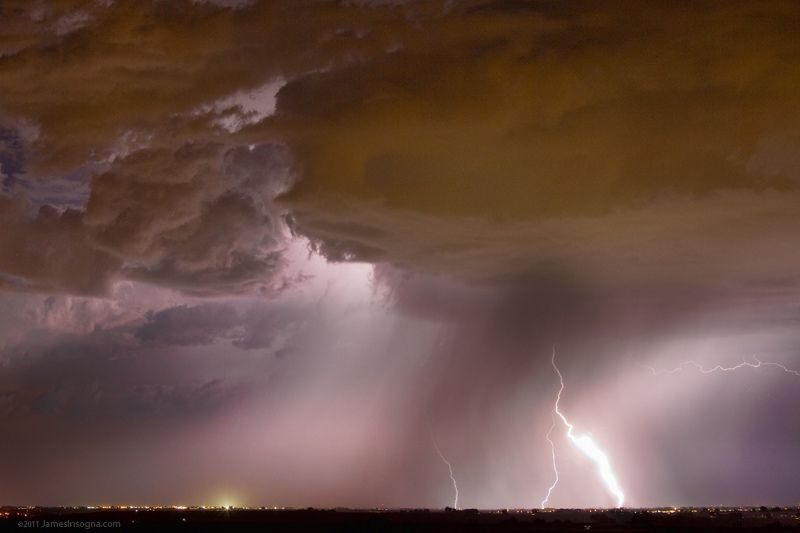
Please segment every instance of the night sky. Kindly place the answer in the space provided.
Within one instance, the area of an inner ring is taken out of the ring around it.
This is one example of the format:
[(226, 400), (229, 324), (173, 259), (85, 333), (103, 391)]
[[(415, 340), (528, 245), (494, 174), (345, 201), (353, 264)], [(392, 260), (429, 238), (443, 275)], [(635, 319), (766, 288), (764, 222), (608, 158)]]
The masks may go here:
[(554, 410), (563, 374), (559, 411), (604, 452), (629, 506), (800, 503), (800, 66), (800, 2), (786, 1), (319, 0), (0, 0), (0, 505), (142, 504), (394, 507), (453, 505), (456, 479), (461, 507), (539, 507), (559, 471), (548, 505), (561, 507), (615, 506), (617, 501)]

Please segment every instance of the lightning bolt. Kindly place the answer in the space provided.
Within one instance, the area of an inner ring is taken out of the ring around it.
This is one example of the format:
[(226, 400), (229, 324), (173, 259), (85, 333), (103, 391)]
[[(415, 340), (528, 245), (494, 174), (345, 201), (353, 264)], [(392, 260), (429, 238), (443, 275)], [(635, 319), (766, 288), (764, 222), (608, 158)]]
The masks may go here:
[(548, 489), (546, 496), (542, 501), (540, 506), (543, 510), (548, 503), (552, 492), (558, 483), (559, 481), (559, 473), (557, 467), (555, 445), (551, 438), (552, 431), (555, 427), (555, 417), (551, 415), (552, 423), (546, 435), (546, 438), (550, 445), (552, 462), (555, 479)]
[(746, 367), (754, 368), (767, 367), (776, 367), (787, 373), (800, 377), (800, 372), (791, 369), (779, 363), (767, 361), (763, 361), (754, 356), (755, 363), (750, 362), (743, 360), (742, 362), (730, 367), (725, 367), (718, 364), (713, 367), (707, 369), (697, 362), (693, 360), (688, 360), (681, 363), (676, 367), (670, 370), (656, 370), (655, 368), (647, 366), (651, 373), (655, 376), (667, 374), (674, 374), (690, 366), (695, 367), (701, 374), (710, 374), (718, 371), (727, 372), (734, 371)]
[(453, 506), (454, 509), (458, 509), (458, 503), (459, 493), (457, 484), (456, 480), (454, 476), (453, 469), (451, 463), (447, 460), (436, 442), (435, 438), (431, 437), (433, 445), (438, 455), (444, 464), (447, 466), (449, 474), (450, 479), (453, 485), (454, 491), (455, 492)]
[[(625, 496), (613, 471), (609, 459), (605, 453), (589, 435), (575, 435), (574, 427), (560, 410), (559, 405), (562, 393), (565, 387), (563, 376), (555, 363), (556, 352), (554, 345), (551, 363), (559, 378), (560, 386), (554, 406), (554, 412), (561, 420), (567, 428), (567, 436), (573, 445), (595, 464), (598, 474), (608, 490), (616, 499), (618, 508), (624, 504)], [(551, 492), (558, 482), (558, 473), (555, 458), (554, 446), (548, 432), (548, 437), (553, 455), (553, 464), (556, 475), (556, 480), (549, 490), (546, 498), (542, 503), (543, 507), (547, 502)]]

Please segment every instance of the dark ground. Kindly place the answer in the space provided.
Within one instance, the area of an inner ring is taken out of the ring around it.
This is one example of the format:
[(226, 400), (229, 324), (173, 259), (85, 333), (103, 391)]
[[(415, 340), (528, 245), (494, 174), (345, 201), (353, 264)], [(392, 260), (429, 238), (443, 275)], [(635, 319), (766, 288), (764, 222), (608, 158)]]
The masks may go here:
[(513, 510), (482, 511), (472, 510), (453, 511), (431, 510), (351, 510), (183, 509), (145, 509), (27, 508), (0, 508), (0, 531), (15, 531), (57, 528), (61, 530), (141, 530), (232, 531), (400, 531), (540, 531), (643, 532), (647, 531), (680, 532), (737, 531), (800, 531), (800, 508), (709, 509), (593, 510), (565, 510), (547, 511)]

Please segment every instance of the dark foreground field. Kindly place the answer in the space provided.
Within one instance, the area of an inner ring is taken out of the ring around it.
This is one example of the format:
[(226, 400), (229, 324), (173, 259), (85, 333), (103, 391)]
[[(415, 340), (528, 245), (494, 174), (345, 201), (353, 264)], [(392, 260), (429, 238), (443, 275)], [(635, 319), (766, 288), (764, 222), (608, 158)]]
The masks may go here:
[(7, 508), (0, 509), (0, 530), (11, 531), (46, 529), (73, 530), (138, 530), (161, 529), (192, 531), (380, 531), (574, 531), (611, 532), (662, 531), (666, 532), (751, 531), (800, 531), (800, 508), (711, 509), (591, 510), (556, 510), (552, 511), (518, 510), (479, 511), (475, 510), (331, 510), (211, 509), (141, 508), (137, 509), (45, 508)]

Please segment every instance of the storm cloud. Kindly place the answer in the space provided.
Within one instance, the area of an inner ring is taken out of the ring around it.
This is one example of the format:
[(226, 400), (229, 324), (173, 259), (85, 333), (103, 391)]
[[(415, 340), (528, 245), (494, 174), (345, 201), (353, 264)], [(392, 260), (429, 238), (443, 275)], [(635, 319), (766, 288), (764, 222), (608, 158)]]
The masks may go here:
[[(672, 3), (630, 4), (503, 2), (316, 3), (275, 1), (238, 4), (156, 3), (137, 5), (59, 2), (10, 8), (3, 58), (3, 111), (9, 123), (8, 175), (34, 189), (80, 168), (89, 179), (81, 224), (90, 243), (125, 265), (113, 275), (178, 286), (189, 292), (232, 292), (268, 284), (280, 269), (280, 218), (286, 208), (296, 231), (308, 236), (331, 259), (387, 262), (422, 272), (451, 272), (470, 282), (484, 282), (553, 264), (574, 273), (593, 263), (591, 284), (688, 283), (734, 256), (737, 265), (759, 256), (760, 262), (725, 274), (724, 282), (750, 284), (795, 277), (796, 255), (768, 262), (762, 258), (790, 246), (796, 229), (798, 117), (791, 100), (796, 91), (795, 5), (785, 2), (736, 2), (679, 7)], [(281, 193), (281, 210), (267, 200)], [(64, 290), (84, 290), (65, 280)]]

